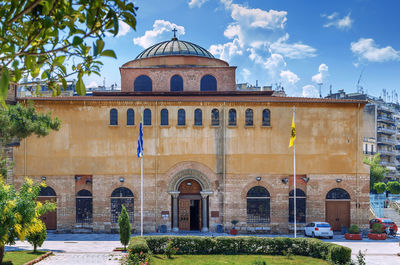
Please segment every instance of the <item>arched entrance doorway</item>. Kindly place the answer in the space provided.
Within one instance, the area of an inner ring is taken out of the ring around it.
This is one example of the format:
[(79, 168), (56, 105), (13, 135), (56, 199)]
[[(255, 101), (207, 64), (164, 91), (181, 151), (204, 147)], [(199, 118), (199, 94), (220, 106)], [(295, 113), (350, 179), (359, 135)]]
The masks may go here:
[(339, 188), (334, 188), (327, 193), (326, 198), (326, 222), (330, 223), (333, 229), (333, 230), (337, 231), (341, 230), (342, 226), (349, 227), (350, 225), (350, 196), (348, 192), (343, 189)]
[(179, 226), (179, 230), (188, 231), (201, 229), (201, 210), (202, 206), (201, 201), (201, 196), (200, 192), (202, 191), (201, 185), (196, 181), (192, 179), (187, 179), (182, 182), (179, 186), (178, 191), (180, 192), (179, 197), (179, 207), (178, 211), (179, 219), (178, 217)]
[[(37, 201), (44, 203), (44, 202), (48, 201), (56, 203), (57, 199), (56, 196), (56, 192), (51, 187), (47, 186), (48, 187), (42, 187), (39, 194), (37, 198)], [(57, 210), (53, 210), (55, 211), (49, 212), (41, 216), (40, 218), (45, 224), (47, 229), (50, 230), (56, 230), (57, 228)]]

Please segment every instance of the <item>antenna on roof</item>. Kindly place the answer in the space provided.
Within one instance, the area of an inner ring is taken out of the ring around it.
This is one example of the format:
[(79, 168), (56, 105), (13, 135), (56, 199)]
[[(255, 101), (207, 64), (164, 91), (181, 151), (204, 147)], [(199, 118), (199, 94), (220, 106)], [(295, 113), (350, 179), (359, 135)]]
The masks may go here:
[(322, 98), (322, 91), (321, 86), (322, 88), (323, 83), (318, 83), (319, 89), (319, 97)]
[(365, 68), (363, 68), (361, 72), (356, 85), (357, 91), (359, 93), (363, 93), (363, 88), (364, 87), (360, 86), (360, 82)]

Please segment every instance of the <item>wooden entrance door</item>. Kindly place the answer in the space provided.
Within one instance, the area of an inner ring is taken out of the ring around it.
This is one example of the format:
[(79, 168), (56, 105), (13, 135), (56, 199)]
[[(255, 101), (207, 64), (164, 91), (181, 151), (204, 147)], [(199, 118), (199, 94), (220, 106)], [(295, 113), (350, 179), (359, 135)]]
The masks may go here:
[(349, 228), (350, 224), (350, 201), (347, 201), (334, 200), (330, 201), (326, 201), (326, 222), (330, 223), (330, 224), (335, 231), (340, 231), (343, 225), (344, 226), (348, 228)]
[(179, 230), (189, 231), (190, 229), (190, 199), (180, 199), (179, 202)]
[[(54, 212), (49, 212), (41, 216), (40, 218), (45, 224), (47, 229), (50, 230), (56, 230), (57, 228), (57, 210), (52, 211)], [(37, 199), (38, 201), (43, 203), (46, 201), (48, 201), (56, 203), (56, 197), (38, 197)]]

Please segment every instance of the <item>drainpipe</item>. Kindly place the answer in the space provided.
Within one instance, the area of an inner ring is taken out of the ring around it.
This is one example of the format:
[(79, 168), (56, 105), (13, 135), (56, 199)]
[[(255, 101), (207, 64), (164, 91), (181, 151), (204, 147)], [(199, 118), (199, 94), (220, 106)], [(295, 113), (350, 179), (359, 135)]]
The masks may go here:
[(360, 208), (359, 199), (360, 190), (359, 183), (358, 169), (359, 159), (359, 141), (360, 143), (359, 134), (359, 125), (360, 107), (360, 103), (358, 103), (357, 112), (357, 143), (356, 162), (356, 205), (357, 223), (358, 227), (360, 225), (359, 206)]
[(223, 227), (225, 226), (226, 220), (226, 208), (225, 204), (226, 186), (226, 149), (225, 151), (226, 145), (226, 123), (225, 119), (226, 113), (225, 105), (226, 107), (226, 102), (224, 102), (223, 109), (223, 149), (222, 147), (223, 155), (223, 218), (222, 223), (223, 221)]

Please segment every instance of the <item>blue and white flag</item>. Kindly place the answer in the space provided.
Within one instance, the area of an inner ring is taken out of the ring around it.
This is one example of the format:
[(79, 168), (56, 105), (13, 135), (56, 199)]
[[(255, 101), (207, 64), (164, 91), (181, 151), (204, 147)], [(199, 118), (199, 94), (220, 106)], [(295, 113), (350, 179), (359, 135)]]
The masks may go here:
[(140, 125), (139, 134), (138, 138), (137, 155), (139, 158), (143, 157), (143, 129), (142, 120), (141, 118)]

